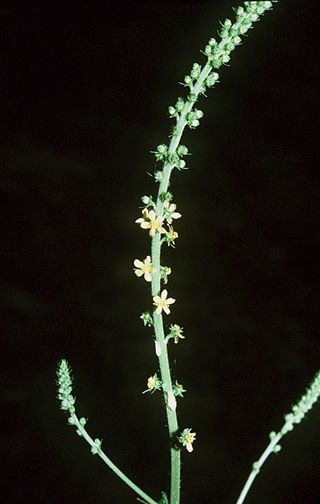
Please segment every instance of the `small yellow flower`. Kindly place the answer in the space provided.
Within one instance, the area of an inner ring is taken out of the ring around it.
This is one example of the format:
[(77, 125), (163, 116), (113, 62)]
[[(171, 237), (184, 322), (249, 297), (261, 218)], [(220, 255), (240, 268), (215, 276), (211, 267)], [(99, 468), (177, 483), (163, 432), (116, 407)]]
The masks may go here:
[(149, 234), (150, 236), (154, 236), (156, 232), (161, 233), (165, 233), (165, 229), (162, 227), (163, 221), (164, 218), (161, 216), (157, 216), (154, 210), (149, 210), (145, 207), (142, 211), (142, 213), (143, 217), (136, 220), (135, 222), (139, 224), (141, 228), (145, 229), (149, 229)]
[(147, 387), (150, 391), (151, 390), (155, 389), (157, 381), (155, 377), (154, 376), (150, 376), (147, 381)]
[(158, 377), (156, 372), (154, 375), (149, 377), (147, 381), (147, 389), (142, 393), (146, 393), (148, 392), (153, 393), (157, 390), (160, 390), (162, 386), (162, 382)]
[(170, 332), (169, 336), (170, 336), (174, 339), (174, 343), (177, 344), (179, 341), (179, 339), (185, 339), (185, 336), (182, 334), (184, 329), (177, 324), (174, 324), (170, 326)]
[(192, 452), (193, 450), (193, 445), (192, 445), (195, 440), (196, 437), (196, 433), (194, 432), (190, 432), (185, 435), (186, 442), (186, 447), (188, 452)]
[(172, 244), (174, 247), (175, 243), (175, 239), (177, 239), (179, 235), (178, 234), (175, 230), (174, 232), (173, 226), (169, 225), (169, 229), (166, 233), (166, 238), (165, 238), (169, 245)]
[(135, 259), (134, 264), (135, 267), (134, 272), (139, 278), (143, 275), (145, 280), (149, 282), (151, 282), (152, 278), (152, 274), (157, 270), (152, 265), (150, 256), (147, 256), (144, 261), (140, 261), (139, 259)]
[(196, 433), (195, 432), (191, 432), (191, 429), (189, 428), (185, 428), (178, 439), (187, 450), (188, 452), (192, 452), (193, 450), (193, 441), (194, 443), (196, 437)]
[(165, 211), (165, 214), (167, 214), (166, 220), (168, 224), (171, 224), (173, 219), (176, 219), (181, 218), (182, 215), (178, 212), (174, 211), (176, 210), (176, 205), (173, 203), (170, 204), (169, 201), (165, 201), (163, 207)]
[(154, 296), (153, 298), (154, 304), (158, 307), (156, 308), (156, 312), (159, 316), (162, 312), (162, 309), (166, 314), (170, 314), (170, 310), (169, 305), (174, 303), (176, 300), (172, 298), (167, 298), (168, 293), (166, 289), (165, 289), (161, 292), (160, 296)]

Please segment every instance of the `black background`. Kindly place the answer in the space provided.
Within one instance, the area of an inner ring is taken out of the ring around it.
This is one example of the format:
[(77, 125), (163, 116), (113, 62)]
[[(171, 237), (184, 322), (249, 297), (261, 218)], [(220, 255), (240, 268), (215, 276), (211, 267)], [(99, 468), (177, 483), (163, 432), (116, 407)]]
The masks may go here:
[[(155, 185), (146, 172), (154, 172), (155, 162), (150, 150), (167, 139), (172, 124), (166, 109), (187, 91), (177, 83), (190, 71), (193, 62), (205, 63), (200, 51), (218, 28), (218, 21), (233, 16), (231, 1), (209, 2), (108, 3), (103, 7), (1, 8), (0, 106), (1, 110), (1, 342), (1, 492), (7, 504), (74, 503), (131, 503), (136, 498), (98, 459), (68, 425), (56, 399), (55, 368), (61, 356), (68, 359), (74, 371), (78, 413), (89, 418), (88, 429), (93, 437), (102, 437), (105, 450), (122, 469), (156, 499), (168, 488), (169, 466), (166, 421), (160, 395), (142, 395), (148, 376), (157, 370), (151, 330), (144, 328), (138, 316), (151, 306), (147, 283), (133, 276), (132, 262), (149, 254), (149, 236), (133, 222), (140, 216), (140, 195), (155, 193)], [(180, 236), (175, 250), (165, 248), (163, 262), (174, 269), (167, 290), (177, 301), (168, 322), (183, 325), (186, 340), (170, 347), (173, 376), (189, 391), (179, 405), (180, 424), (198, 432), (193, 454), (183, 453), (183, 504), (235, 503), (251, 465), (268, 443), (268, 431), (280, 428), (284, 417), (319, 367), (319, 165), (318, 161), (319, 1), (279, 1), (233, 53), (230, 67), (221, 69), (221, 83), (196, 105), (206, 113), (198, 130), (185, 132), (183, 140), (193, 155), (187, 159), (190, 171), (173, 174), (171, 189), (183, 218), (175, 224)], [(283, 442), (283, 451), (267, 462), (246, 502), (250, 504), (320, 503), (320, 411), (318, 407)]]

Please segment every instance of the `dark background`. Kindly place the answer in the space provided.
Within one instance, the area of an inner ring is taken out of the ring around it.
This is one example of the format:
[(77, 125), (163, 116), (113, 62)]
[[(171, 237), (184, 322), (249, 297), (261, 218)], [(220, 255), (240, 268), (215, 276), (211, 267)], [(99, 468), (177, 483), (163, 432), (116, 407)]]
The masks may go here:
[[(108, 3), (104, 7), (8, 8), (0, 9), (1, 207), (1, 417), (1, 492), (7, 504), (135, 503), (135, 496), (98, 459), (68, 425), (56, 399), (55, 368), (61, 356), (68, 359), (74, 371), (78, 413), (89, 418), (88, 429), (93, 437), (102, 437), (105, 450), (122, 469), (156, 499), (168, 488), (169, 468), (166, 421), (160, 395), (142, 395), (148, 376), (157, 370), (151, 330), (143, 327), (139, 315), (151, 306), (146, 283), (133, 276), (132, 262), (149, 254), (148, 235), (133, 222), (140, 214), (140, 195), (155, 193), (156, 187), (146, 172), (153, 172), (156, 163), (149, 151), (166, 140), (172, 123), (166, 109), (187, 91), (178, 84), (194, 62), (205, 63), (200, 51), (218, 28), (218, 21), (232, 16), (233, 1), (179, 2)], [(171, 189), (183, 217), (176, 226), (180, 236), (175, 249), (164, 249), (163, 263), (173, 267), (168, 290), (177, 301), (167, 322), (182, 324), (187, 340), (170, 348), (173, 374), (189, 391), (179, 406), (180, 426), (189, 426), (198, 432), (193, 454), (183, 453), (183, 504), (235, 503), (251, 464), (268, 444), (268, 431), (281, 428), (283, 418), (320, 366), (319, 333), (319, 136), (318, 88), (319, 82), (319, 2), (280, 0), (233, 53), (231, 66), (221, 69), (221, 83), (197, 104), (206, 113), (198, 130), (185, 132), (183, 140), (193, 155), (187, 159), (190, 171), (173, 174)], [(316, 408), (283, 442), (283, 451), (267, 462), (246, 502), (250, 504), (320, 503), (320, 408)]]

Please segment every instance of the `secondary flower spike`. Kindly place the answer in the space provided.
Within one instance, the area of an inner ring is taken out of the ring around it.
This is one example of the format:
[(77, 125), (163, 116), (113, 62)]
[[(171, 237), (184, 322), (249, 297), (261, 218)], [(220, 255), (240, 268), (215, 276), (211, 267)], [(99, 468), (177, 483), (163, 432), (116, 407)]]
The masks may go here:
[(155, 273), (156, 269), (152, 265), (150, 256), (147, 256), (144, 261), (140, 261), (139, 259), (135, 259), (134, 264), (135, 267), (134, 272), (138, 277), (144, 276), (144, 278), (147, 282), (151, 282), (152, 278), (152, 274)]
[(158, 307), (156, 308), (156, 312), (159, 316), (162, 312), (162, 309), (166, 314), (170, 314), (170, 310), (169, 305), (173, 304), (176, 300), (173, 298), (167, 298), (168, 293), (166, 289), (165, 289), (161, 292), (160, 296), (154, 296), (153, 298), (154, 304)]

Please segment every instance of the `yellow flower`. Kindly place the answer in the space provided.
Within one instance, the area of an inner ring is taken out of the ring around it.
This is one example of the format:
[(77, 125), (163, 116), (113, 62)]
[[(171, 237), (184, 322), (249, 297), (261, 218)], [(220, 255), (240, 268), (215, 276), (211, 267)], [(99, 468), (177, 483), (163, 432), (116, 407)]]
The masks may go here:
[(154, 210), (148, 210), (147, 208), (143, 208), (142, 213), (143, 217), (136, 220), (135, 222), (139, 224), (141, 228), (145, 229), (149, 229), (149, 234), (150, 236), (154, 236), (156, 232), (163, 233), (165, 233), (165, 229), (162, 227), (163, 221), (163, 217), (161, 216), (157, 216)]
[(165, 241), (166, 240), (170, 246), (171, 243), (174, 247), (175, 243), (175, 239), (179, 238), (178, 237), (178, 234), (175, 230), (174, 232), (173, 226), (170, 226), (169, 224), (169, 229), (166, 233)]
[(191, 432), (191, 429), (189, 428), (185, 428), (178, 439), (183, 445), (187, 450), (188, 452), (192, 452), (193, 450), (193, 441), (194, 443), (196, 437), (196, 433), (195, 432)]
[(160, 296), (154, 296), (153, 298), (154, 304), (158, 307), (156, 308), (156, 312), (159, 316), (162, 312), (162, 309), (166, 314), (170, 314), (170, 310), (169, 305), (174, 303), (176, 300), (172, 298), (167, 298), (168, 293), (166, 289), (165, 289), (161, 292)]
[(192, 443), (194, 442), (196, 437), (196, 433), (194, 432), (188, 432), (185, 437), (186, 443), (186, 447), (188, 452), (192, 452), (193, 451), (193, 447)]
[(181, 217), (182, 215), (178, 212), (174, 211), (176, 210), (176, 205), (173, 203), (170, 204), (169, 201), (165, 201), (163, 208), (164, 208), (166, 217), (165, 217), (168, 224), (171, 224), (173, 219), (177, 219)]
[(162, 382), (158, 377), (156, 372), (154, 375), (149, 377), (147, 381), (147, 389), (142, 393), (145, 393), (149, 392), (153, 393), (157, 390), (160, 390), (162, 386)]
[(174, 324), (170, 326), (170, 332), (169, 336), (173, 338), (174, 339), (174, 343), (177, 344), (179, 341), (179, 339), (185, 339), (185, 336), (182, 334), (184, 329), (177, 324)]
[(145, 280), (149, 282), (151, 282), (152, 278), (152, 274), (157, 270), (152, 265), (150, 256), (147, 256), (143, 262), (138, 259), (135, 259), (134, 264), (135, 267), (134, 272), (139, 278), (143, 275)]
[(157, 382), (155, 377), (154, 376), (150, 376), (147, 381), (147, 387), (150, 391), (151, 390), (155, 389), (156, 385)]

